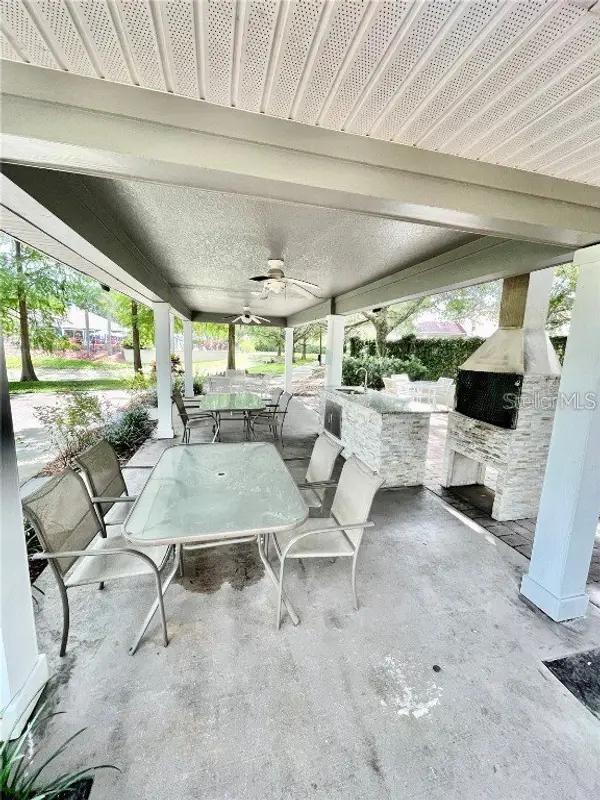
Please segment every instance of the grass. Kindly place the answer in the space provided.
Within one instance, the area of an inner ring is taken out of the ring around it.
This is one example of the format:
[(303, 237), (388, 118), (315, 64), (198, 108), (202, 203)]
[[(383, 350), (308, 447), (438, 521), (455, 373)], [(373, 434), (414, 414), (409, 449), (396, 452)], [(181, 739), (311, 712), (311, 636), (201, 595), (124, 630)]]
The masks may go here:
[[(132, 366), (124, 362), (115, 361), (108, 359), (100, 359), (93, 361), (85, 359), (75, 358), (70, 358), (48, 355), (50, 356), (33, 356), (33, 360), (34, 368), (60, 370), (116, 370), (127, 369), (132, 370)], [(9, 355), (6, 359), (8, 369), (20, 369), (21, 365), (21, 360), (19, 355)]]
[(112, 378), (99, 378), (101, 379), (75, 380), (27, 381), (24, 382), (16, 381), (9, 382), (9, 393), (13, 395), (17, 394), (49, 392), (89, 391), (100, 390), (122, 390), (130, 388), (131, 382), (129, 379)]
[[(279, 361), (274, 363), (265, 363), (257, 364), (247, 369), (248, 374), (263, 374), (275, 376), (284, 374), (284, 363)], [(306, 358), (308, 359), (297, 358), (293, 366), (302, 366), (308, 364), (316, 364), (315, 358)]]

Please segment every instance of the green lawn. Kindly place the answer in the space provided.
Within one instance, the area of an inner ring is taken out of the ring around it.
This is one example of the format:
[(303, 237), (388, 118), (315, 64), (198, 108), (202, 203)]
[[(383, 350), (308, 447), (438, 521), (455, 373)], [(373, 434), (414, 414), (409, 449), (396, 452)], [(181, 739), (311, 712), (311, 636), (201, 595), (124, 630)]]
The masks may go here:
[(42, 381), (44, 380), (29, 382), (9, 381), (9, 394), (17, 394), (47, 392), (88, 391), (99, 390), (126, 389), (130, 388), (131, 382), (129, 379), (107, 378), (100, 379), (80, 380), (62, 380)]
[[(247, 369), (248, 374), (280, 375), (284, 373), (284, 365), (283, 361), (272, 363), (265, 363), (257, 364)], [(306, 358), (308, 359), (297, 358), (293, 366), (302, 366), (308, 364), (316, 364), (315, 358)]]
[[(85, 359), (69, 358), (49, 355), (47, 356), (34, 356), (33, 359), (34, 368), (40, 368), (58, 370), (75, 370), (79, 369), (90, 370), (132, 370), (132, 366), (124, 362), (109, 360), (111, 359), (100, 359), (93, 361)], [(6, 359), (8, 369), (20, 369), (21, 365), (21, 360), (19, 355), (9, 355)]]

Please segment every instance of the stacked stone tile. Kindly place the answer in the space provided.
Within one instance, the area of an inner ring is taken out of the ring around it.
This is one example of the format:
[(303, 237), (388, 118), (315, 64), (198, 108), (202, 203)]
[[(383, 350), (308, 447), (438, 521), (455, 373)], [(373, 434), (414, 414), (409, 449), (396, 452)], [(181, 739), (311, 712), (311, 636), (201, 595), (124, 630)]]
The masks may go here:
[(361, 404), (360, 397), (347, 396), (327, 389), (322, 393), (322, 413), (326, 400), (332, 400), (342, 407), (341, 441), (344, 447), (343, 457), (354, 454), (384, 478), (387, 487), (420, 485), (424, 483), (430, 414), (425, 412), (406, 411), (382, 412)]
[[(454, 411), (449, 414), (446, 448), (444, 464), (445, 486), (461, 485), (461, 480), (457, 476), (455, 466), (456, 453), (482, 465), (494, 466), (498, 471), (492, 517), (499, 521), (536, 517), (538, 508), (548, 453), (560, 380), (559, 376), (524, 375), (516, 428), (512, 430), (503, 429), (465, 416)], [(462, 483), (473, 482), (467, 478)]]

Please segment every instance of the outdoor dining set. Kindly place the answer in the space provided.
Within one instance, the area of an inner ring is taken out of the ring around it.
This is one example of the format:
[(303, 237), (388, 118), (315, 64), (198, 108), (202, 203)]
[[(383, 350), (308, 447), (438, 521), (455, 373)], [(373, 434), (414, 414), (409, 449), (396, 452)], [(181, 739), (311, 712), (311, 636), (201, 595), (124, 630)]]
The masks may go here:
[[(185, 552), (255, 541), (264, 569), (276, 586), (276, 628), (280, 628), (284, 606), (294, 626), (300, 621), (284, 589), (285, 566), (290, 559), (350, 559), (352, 596), (356, 610), (359, 606), (356, 585), (357, 558), (365, 529), (374, 526), (369, 516), (374, 496), (384, 481), (354, 455), (346, 457), (337, 481), (332, 480), (338, 459), (342, 457), (342, 445), (324, 430), (316, 437), (305, 473), (298, 482), (293, 476), (290, 462), (304, 460), (281, 458), (283, 430), (292, 396), (278, 388), (267, 397), (249, 391), (213, 392), (186, 400), (177, 389), (172, 398), (183, 427), (182, 441), (165, 449), (155, 466), (130, 468), (150, 470), (139, 495), (129, 495), (123, 467), (110, 445), (104, 439), (77, 457), (74, 464), (24, 499), (23, 512), (37, 535), (42, 550), (31, 558), (47, 559), (58, 585), (64, 612), (60, 656), (66, 652), (69, 629), (68, 591), (77, 586), (97, 585), (101, 590), (108, 581), (153, 577), (156, 596), (128, 652), (134, 654), (157, 611), (161, 618), (163, 645), (169, 644), (164, 595), (176, 576), (185, 574)], [(242, 441), (220, 442), (223, 427), (231, 423), (239, 426)], [(190, 443), (192, 428), (205, 428), (202, 442)]]

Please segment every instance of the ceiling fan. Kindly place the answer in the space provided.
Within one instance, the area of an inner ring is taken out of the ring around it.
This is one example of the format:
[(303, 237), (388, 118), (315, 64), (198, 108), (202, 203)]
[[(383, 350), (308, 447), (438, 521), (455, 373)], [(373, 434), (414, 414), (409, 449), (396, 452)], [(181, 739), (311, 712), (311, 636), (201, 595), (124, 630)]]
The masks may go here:
[(314, 290), (319, 290), (319, 287), (315, 284), (295, 278), (285, 276), (283, 269), (284, 260), (278, 259), (268, 259), (268, 270), (266, 275), (260, 275), (252, 277), (251, 280), (262, 283), (262, 292), (256, 293), (264, 298), (269, 294), (281, 294), (285, 292), (288, 287), (299, 290), (313, 297), (320, 297)]
[(243, 324), (249, 324), (253, 323), (259, 325), (263, 323), (270, 323), (270, 320), (264, 317), (256, 315), (251, 313), (249, 306), (243, 306), (243, 313), (235, 318), (232, 318), (228, 321), (234, 324), (242, 323)]

